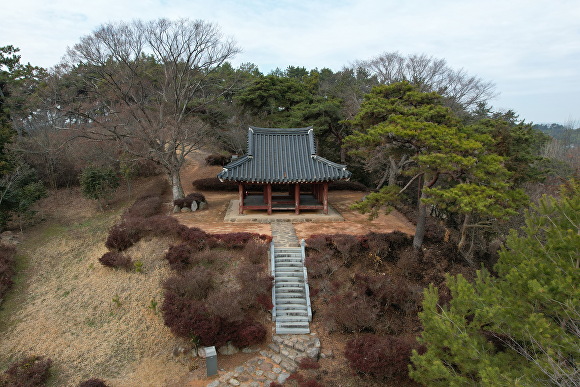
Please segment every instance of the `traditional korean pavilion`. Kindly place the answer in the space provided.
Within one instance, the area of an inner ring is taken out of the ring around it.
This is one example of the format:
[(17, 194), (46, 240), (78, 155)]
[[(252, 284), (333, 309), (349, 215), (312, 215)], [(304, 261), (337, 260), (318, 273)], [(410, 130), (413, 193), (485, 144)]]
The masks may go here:
[(328, 214), (328, 184), (333, 181), (349, 179), (351, 175), (346, 166), (332, 162), (317, 155), (313, 131), (313, 127), (287, 129), (250, 127), (248, 131), (248, 145), (247, 154), (225, 166), (217, 177), (222, 181), (238, 182), (239, 190), (239, 213), (243, 214), (243, 210), (266, 210), (269, 215), (274, 210), (294, 210), (297, 215), (302, 210), (323, 210), (324, 214)]

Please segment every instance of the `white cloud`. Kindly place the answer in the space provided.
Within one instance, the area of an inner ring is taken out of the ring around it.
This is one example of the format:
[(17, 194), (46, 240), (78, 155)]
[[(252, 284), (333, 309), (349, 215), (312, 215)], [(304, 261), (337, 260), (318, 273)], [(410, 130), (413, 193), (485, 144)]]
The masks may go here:
[[(423, 53), (447, 60), (448, 64), (497, 83), (501, 95), (494, 105), (512, 108), (525, 118), (536, 121), (561, 121), (580, 116), (580, 106), (574, 97), (580, 82), (578, 71), (580, 67), (580, 2), (564, 0), (490, 0), (486, 1), (452, 0), (437, 1), (425, 0), (313, 0), (305, 3), (288, 0), (223, 0), (219, 1), (183, 0), (104, 0), (79, 2), (70, 0), (23, 0), (3, 4), (3, 22), (0, 26), (0, 45), (12, 44), (22, 49), (23, 60), (46, 67), (56, 64), (65, 52), (67, 46), (71, 46), (102, 23), (121, 20), (186, 17), (214, 22), (220, 25), (225, 34), (233, 36), (243, 50), (233, 63), (253, 62), (263, 71), (294, 65), (310, 68), (328, 67), (337, 70), (357, 59), (366, 59), (387, 51), (398, 51), (404, 54)], [(542, 98), (543, 93), (550, 93), (550, 98)]]

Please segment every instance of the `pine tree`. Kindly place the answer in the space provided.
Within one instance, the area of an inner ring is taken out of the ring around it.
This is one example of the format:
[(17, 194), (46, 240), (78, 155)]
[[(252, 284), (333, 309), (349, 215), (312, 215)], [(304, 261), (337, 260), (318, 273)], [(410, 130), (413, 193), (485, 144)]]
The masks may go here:
[(420, 314), (424, 329), (419, 341), (428, 348), (424, 354), (413, 353), (410, 374), (413, 379), (428, 386), (473, 385), (520, 385), (524, 386), (543, 385), (575, 386), (580, 382), (580, 375), (577, 362), (580, 357), (580, 207), (580, 182), (572, 182), (563, 191), (560, 199), (545, 197), (526, 216), (526, 226), (518, 233), (512, 230), (495, 268), (498, 274), (495, 278), (483, 269), (473, 285), (460, 275), (448, 277), (447, 283), (453, 298), (448, 305), (439, 305), (437, 288), (426, 289), (423, 310)]

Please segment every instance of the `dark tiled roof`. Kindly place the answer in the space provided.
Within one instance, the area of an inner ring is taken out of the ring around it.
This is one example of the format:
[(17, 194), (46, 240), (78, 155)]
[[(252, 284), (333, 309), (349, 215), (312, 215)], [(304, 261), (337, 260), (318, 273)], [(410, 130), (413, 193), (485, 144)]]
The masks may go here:
[(250, 127), (248, 131), (248, 153), (237, 160), (230, 163), (218, 174), (218, 178), (223, 181), (234, 181), (256, 183), (308, 183), (341, 180), (346, 180), (350, 178), (351, 174), (344, 165), (335, 163), (316, 155), (314, 136), (312, 127), (291, 129), (279, 129)]

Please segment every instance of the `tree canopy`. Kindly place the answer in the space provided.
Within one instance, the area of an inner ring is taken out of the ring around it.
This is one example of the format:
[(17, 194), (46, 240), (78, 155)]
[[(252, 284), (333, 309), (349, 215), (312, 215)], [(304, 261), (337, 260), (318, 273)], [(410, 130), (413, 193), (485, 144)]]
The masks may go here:
[(544, 197), (526, 216), (526, 224), (520, 233), (512, 230), (496, 264), (497, 278), (485, 270), (479, 272), (475, 283), (470, 283), (460, 275), (447, 277), (452, 299), (448, 305), (439, 303), (438, 289), (431, 287), (424, 291), (423, 311), (420, 315), (424, 328), (419, 341), (427, 347), (425, 354), (413, 353), (410, 376), (423, 384), (432, 386), (469, 385), (548, 385), (572, 386), (578, 383), (577, 360), (580, 356), (580, 287), (580, 184), (573, 180), (564, 190), (560, 198)]

